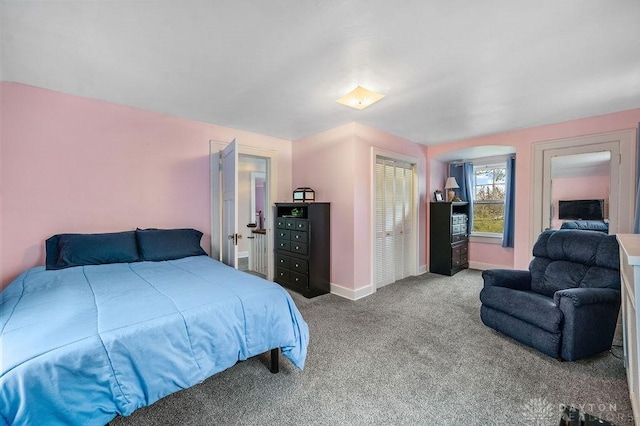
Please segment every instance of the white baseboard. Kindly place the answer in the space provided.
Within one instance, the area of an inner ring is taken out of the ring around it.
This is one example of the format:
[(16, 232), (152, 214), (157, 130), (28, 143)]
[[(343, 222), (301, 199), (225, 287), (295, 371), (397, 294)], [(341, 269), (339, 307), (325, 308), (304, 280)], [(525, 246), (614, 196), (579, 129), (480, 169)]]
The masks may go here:
[(373, 286), (369, 285), (358, 289), (349, 289), (345, 287), (332, 283), (330, 285), (330, 293), (354, 301), (373, 294)]
[[(370, 295), (374, 293), (374, 289), (373, 285), (369, 285), (356, 289), (351, 289), (332, 283), (330, 285), (330, 292), (338, 296), (351, 300), (357, 300)], [(419, 266), (418, 276), (429, 271), (426, 265)]]
[(245, 252), (238, 252), (238, 258), (245, 258), (249, 257), (249, 252), (247, 251), (243, 251)]
[(476, 262), (470, 261), (469, 264), (469, 268), (472, 269), (482, 270), (495, 269), (513, 269), (513, 268), (505, 266), (506, 265), (499, 265), (480, 262)]

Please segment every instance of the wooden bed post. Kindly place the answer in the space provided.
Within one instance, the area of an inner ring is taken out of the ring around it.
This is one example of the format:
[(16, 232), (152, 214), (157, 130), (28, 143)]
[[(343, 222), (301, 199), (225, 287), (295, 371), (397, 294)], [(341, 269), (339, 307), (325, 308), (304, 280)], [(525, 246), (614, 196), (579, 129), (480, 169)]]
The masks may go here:
[(270, 366), (269, 368), (272, 374), (273, 372), (274, 374), (279, 372), (279, 348), (275, 348), (270, 351)]

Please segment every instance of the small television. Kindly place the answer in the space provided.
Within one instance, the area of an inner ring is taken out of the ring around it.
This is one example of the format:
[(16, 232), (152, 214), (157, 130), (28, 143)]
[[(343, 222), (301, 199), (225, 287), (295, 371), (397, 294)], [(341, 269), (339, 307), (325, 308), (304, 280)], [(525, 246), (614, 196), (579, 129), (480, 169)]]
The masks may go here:
[(559, 200), (559, 219), (564, 220), (564, 219), (579, 220), (604, 220), (604, 199), (592, 199), (590, 200)]

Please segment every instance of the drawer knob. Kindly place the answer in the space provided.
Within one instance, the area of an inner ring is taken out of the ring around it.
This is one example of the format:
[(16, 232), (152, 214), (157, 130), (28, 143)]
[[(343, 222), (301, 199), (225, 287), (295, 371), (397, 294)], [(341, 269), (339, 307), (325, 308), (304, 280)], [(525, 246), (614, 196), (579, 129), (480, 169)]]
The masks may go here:
[(295, 264), (296, 269), (298, 267), (300, 266), (297, 264)]

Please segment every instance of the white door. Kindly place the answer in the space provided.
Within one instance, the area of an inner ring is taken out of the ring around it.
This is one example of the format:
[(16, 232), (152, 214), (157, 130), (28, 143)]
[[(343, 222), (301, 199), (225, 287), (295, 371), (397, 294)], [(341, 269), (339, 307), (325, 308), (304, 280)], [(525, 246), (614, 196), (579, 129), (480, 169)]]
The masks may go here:
[(394, 198), (393, 194), (394, 184), (393, 167), (388, 164), (385, 160), (376, 160), (376, 280), (376, 289), (386, 285), (395, 282), (394, 260), (393, 252), (394, 246), (394, 223), (393, 216)]
[(394, 267), (396, 280), (412, 275), (415, 262), (415, 258), (413, 238), (413, 222), (414, 222), (412, 205), (413, 195), (413, 170), (411, 164), (399, 163), (395, 163), (395, 170), (394, 216), (394, 229), (395, 237), (394, 246), (395, 258)]
[(413, 165), (384, 158), (376, 158), (376, 200), (375, 277), (376, 289), (413, 274), (416, 255), (414, 237), (414, 174)]
[(222, 174), (221, 183), (223, 199), (222, 218), (222, 262), (237, 269), (238, 261), (238, 238), (242, 238), (238, 231), (238, 152), (235, 138), (221, 153), (221, 164)]

